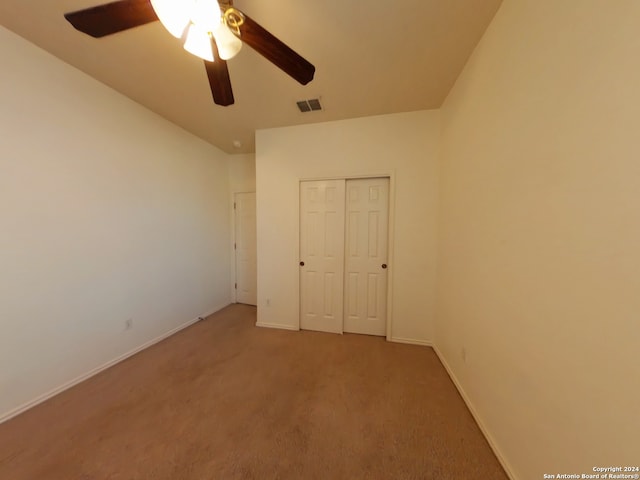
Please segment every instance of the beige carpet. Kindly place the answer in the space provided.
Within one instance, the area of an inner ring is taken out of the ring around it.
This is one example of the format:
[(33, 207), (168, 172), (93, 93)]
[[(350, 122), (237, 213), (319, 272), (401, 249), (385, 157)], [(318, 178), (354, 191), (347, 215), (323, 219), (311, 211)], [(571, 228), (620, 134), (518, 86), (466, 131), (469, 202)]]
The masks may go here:
[(233, 305), (0, 426), (0, 480), (104, 480), (357, 479), (503, 479), (507, 478), (433, 351), (429, 348), (389, 343), (375, 337), (272, 330), (255, 327), (255, 307)]

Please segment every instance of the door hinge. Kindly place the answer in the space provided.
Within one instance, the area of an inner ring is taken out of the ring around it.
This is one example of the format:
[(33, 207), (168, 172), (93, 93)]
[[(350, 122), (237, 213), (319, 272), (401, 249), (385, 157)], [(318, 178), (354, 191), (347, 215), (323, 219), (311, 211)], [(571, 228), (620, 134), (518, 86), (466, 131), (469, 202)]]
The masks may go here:
[(236, 208), (236, 202), (234, 202), (233, 207), (235, 211)]
[(234, 244), (234, 250), (238, 249), (237, 248), (235, 241)]
[(234, 288), (237, 289), (237, 283), (235, 283)]

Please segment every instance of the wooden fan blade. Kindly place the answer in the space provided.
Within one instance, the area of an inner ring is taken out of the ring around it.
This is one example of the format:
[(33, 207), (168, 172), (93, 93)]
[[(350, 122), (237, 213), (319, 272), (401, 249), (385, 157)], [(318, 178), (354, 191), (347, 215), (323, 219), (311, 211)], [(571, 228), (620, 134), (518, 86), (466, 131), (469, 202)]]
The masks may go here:
[(149, 0), (121, 0), (91, 8), (68, 13), (63, 16), (78, 30), (93, 37), (98, 38), (159, 20)]
[(305, 85), (313, 79), (315, 71), (315, 67), (309, 62), (273, 35), (243, 12), (244, 17), (244, 21), (239, 28), (241, 40), (296, 80), (301, 84)]
[(204, 61), (213, 98), (215, 103), (222, 106), (228, 106), (234, 104), (234, 100), (230, 78), (226, 61), (223, 60), (218, 57), (214, 62)]

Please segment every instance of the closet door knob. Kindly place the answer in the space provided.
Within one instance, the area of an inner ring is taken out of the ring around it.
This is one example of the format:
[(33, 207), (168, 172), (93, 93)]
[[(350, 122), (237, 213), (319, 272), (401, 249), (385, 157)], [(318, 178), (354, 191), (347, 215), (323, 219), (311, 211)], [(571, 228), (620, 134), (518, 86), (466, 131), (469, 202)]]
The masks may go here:
[(304, 266), (305, 265), (304, 261), (300, 261), (299, 264), (300, 266)]
[(387, 264), (383, 264), (380, 266), (384, 269), (386, 269), (387, 268)]

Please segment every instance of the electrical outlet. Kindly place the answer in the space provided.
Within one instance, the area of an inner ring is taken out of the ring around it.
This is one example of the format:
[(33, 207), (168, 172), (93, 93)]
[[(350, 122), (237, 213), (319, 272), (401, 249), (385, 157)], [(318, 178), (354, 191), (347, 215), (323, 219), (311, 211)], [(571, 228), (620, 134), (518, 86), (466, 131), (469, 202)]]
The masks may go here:
[(130, 318), (125, 321), (125, 330), (129, 330), (133, 328), (133, 320), (134, 319)]

